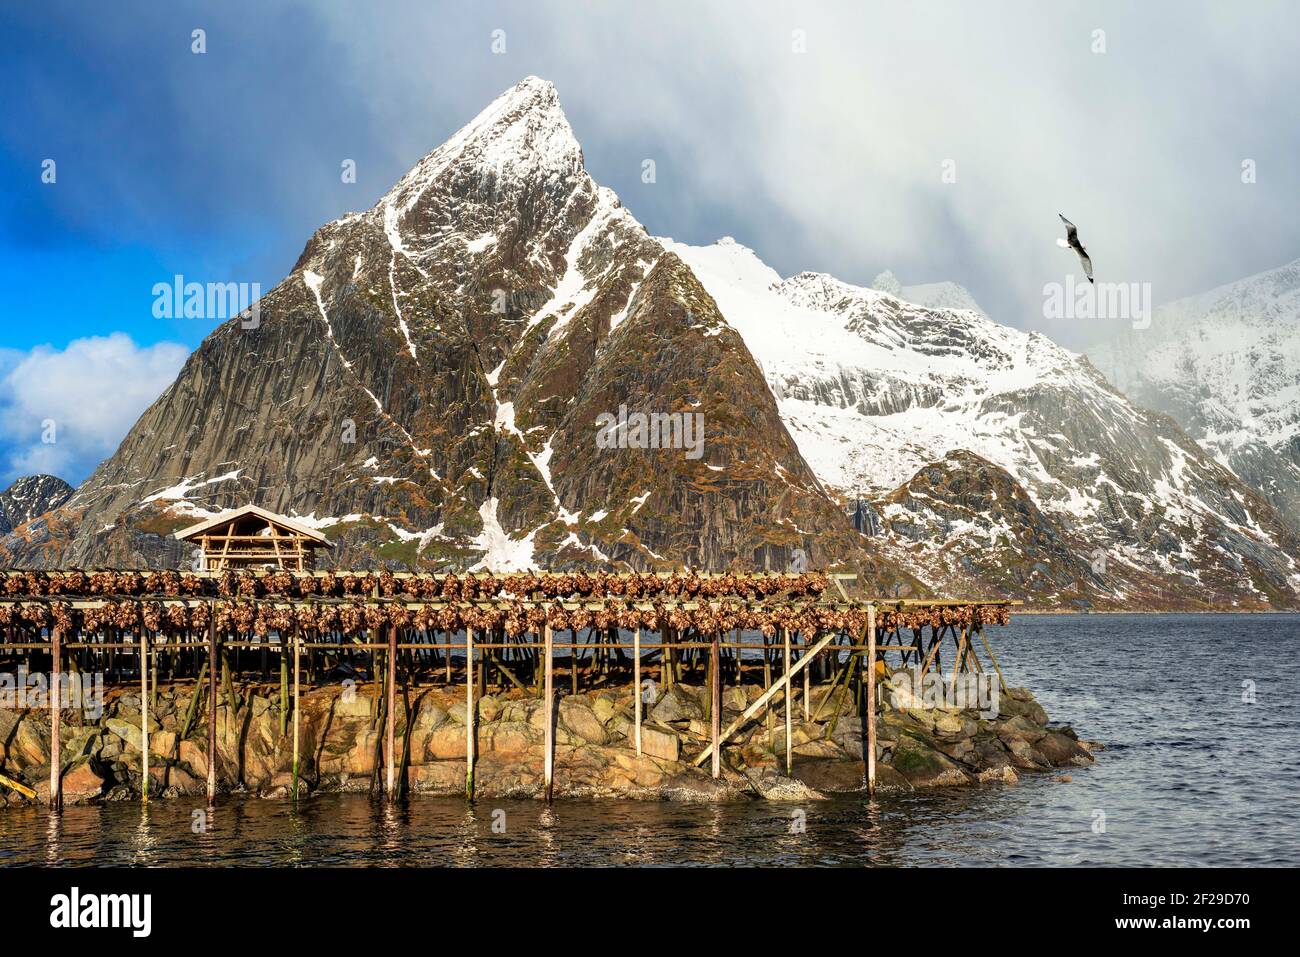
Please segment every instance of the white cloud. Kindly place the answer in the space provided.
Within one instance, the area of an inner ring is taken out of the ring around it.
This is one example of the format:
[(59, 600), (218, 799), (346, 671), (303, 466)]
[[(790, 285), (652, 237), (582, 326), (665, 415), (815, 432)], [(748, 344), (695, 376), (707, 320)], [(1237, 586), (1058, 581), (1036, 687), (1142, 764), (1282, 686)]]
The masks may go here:
[(77, 485), (104, 458), (112, 453), (139, 416), (173, 380), (190, 351), (186, 347), (169, 341), (141, 348), (127, 334), (117, 332), (105, 337), (78, 338), (61, 351), (44, 345), (25, 353), (7, 349), (0, 357), (0, 453), (7, 478), (36, 473), (55, 474)]
[[(1300, 220), (1289, 214), (1300, 182), (1294, 158), (1300, 134), (1284, 108), (1300, 79), (1293, 43), (1300, 16), (1295, 4), (1255, 4), (1247, 17), (1231, 4), (1095, 2), (1065, 5), (1016, 0), (994, 5), (947, 0), (918, 4), (845, 3), (659, 4), (651, 15), (638, 4), (533, 3), (483, 15), (443, 57), (423, 55), (447, 18), (425, 3), (410, 3), (402, 17), (357, 19), (345, 5), (326, 7), (339, 43), (365, 75), (378, 126), (407, 166), (500, 91), (530, 72), (554, 81), (596, 178), (612, 187), (652, 233), (701, 244), (732, 234), (785, 275), (807, 268), (863, 284), (888, 267), (907, 285), (948, 279), (967, 285), (996, 321), (1039, 330), (1077, 348), (1112, 333), (1105, 325), (1045, 319), (1042, 288), (1078, 268), (1056, 245), (1062, 211), (1078, 224), (1101, 281), (1151, 282), (1156, 301), (1167, 301), (1291, 261), (1300, 249)], [(509, 56), (487, 56), (487, 27), (500, 25), (512, 38)], [(639, 182), (641, 156), (659, 160), (656, 185)], [(1246, 157), (1269, 172), (1247, 187), (1239, 176)], [(945, 160), (955, 163), (956, 182), (944, 182)], [(1105, 52), (1095, 52), (1097, 30), (1105, 30)], [(795, 30), (801, 31), (807, 52), (795, 52)]]

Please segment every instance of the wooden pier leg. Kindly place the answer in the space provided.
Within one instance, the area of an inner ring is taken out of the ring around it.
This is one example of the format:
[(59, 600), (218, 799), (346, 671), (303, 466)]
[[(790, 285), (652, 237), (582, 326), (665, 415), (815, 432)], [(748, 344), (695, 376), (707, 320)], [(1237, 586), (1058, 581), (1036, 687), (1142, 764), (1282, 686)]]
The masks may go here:
[(300, 739), (299, 704), (300, 687), (299, 680), (299, 673), (300, 637), (296, 625), (293, 637), (293, 709), (292, 714), (293, 732), (292, 773), (293, 799), (296, 801), (298, 794)]
[(544, 736), (544, 786), (546, 801), (551, 802), (553, 794), (554, 757), (555, 742), (554, 727), (553, 656), (553, 632), (549, 622), (543, 625), (544, 651), (544, 719), (545, 723)]
[(975, 631), (980, 637), (993, 664), (998, 677), (1001, 691), (1005, 692), (1007, 687), (1004, 679), (997, 659), (993, 652), (981, 625), (976, 624)]
[(138, 634), (138, 643), (141, 689), (141, 743), (142, 765), (142, 803), (147, 805), (149, 797), (149, 736), (148, 731), (149, 709), (149, 675), (147, 641), (147, 630), (142, 628)]
[[(803, 670), (803, 704), (804, 722), (810, 721), (810, 714), (811, 666), (806, 666)], [(807, 656), (808, 652), (809, 641), (806, 636), (802, 639), (803, 649), (803, 655)]]
[(722, 704), (721, 699), (720, 634), (715, 631), (710, 648), (710, 707), (712, 748), (712, 777), (716, 779), (720, 777), (720, 741)]
[(789, 630), (782, 628), (783, 648), (783, 678), (785, 682), (784, 694), (785, 740), (785, 760), (787, 777), (792, 773), (792, 706), (791, 695), (792, 687), (789, 681), (791, 662), (791, 648)]
[(386, 768), (385, 793), (390, 801), (395, 798), (395, 737), (396, 697), (397, 627), (390, 623), (388, 627), (388, 646), (386, 666), (386, 700), (388, 705), (386, 723)]
[(452, 641), (452, 634), (449, 629), (446, 633), (445, 666), (445, 682), (449, 687), (452, 682), (452, 659), (451, 655)]
[[(772, 688), (771, 656), (768, 637), (765, 633), (760, 632), (763, 645), (764, 685), (765, 693)], [(767, 709), (764, 716), (766, 729), (770, 736), (773, 726), (773, 718), (771, 709)]]
[(575, 696), (578, 692), (578, 656), (577, 639), (578, 635), (576, 627), (571, 629), (570, 650), (571, 676), (571, 694)]
[(467, 759), (466, 782), (466, 798), (472, 801), (474, 790), (475, 729), (474, 666), (473, 629), (466, 628), (466, 755)]
[(635, 746), (637, 755), (640, 756), (642, 752), (642, 735), (641, 731), (642, 717), (641, 664), (641, 629), (639, 625), (634, 630), (633, 652), (634, 658), (634, 714)]
[(876, 726), (875, 722), (876, 704), (876, 609), (874, 604), (868, 606), (867, 613), (867, 708), (867, 773), (869, 794), (874, 794), (876, 785)]
[(60, 698), (62, 626), (55, 623), (50, 633), (51, 653), (52, 657), (50, 690), (49, 694), (51, 730), (51, 754), (49, 792), (49, 805), (52, 810), (62, 810), (61, 773), (61, 703)]
[(208, 707), (208, 757), (207, 794), (209, 805), (214, 804), (216, 791), (218, 680), (216, 607), (214, 602), (209, 608), (208, 687), (209, 698)]
[(285, 642), (286, 635), (280, 634), (280, 687), (279, 696), (280, 718), (280, 731), (282, 738), (288, 730), (289, 706), (288, 698), (289, 672), (289, 660)]

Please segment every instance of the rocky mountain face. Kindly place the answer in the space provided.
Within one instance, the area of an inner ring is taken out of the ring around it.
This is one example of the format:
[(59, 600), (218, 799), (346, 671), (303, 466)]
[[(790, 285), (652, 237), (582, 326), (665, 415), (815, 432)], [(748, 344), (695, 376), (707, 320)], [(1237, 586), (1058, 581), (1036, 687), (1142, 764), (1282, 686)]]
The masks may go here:
[(1141, 404), (1169, 414), (1220, 461), (1271, 502), (1293, 529), (1300, 529), (1300, 259), (1286, 265), (1155, 309), (1149, 329), (1130, 329), (1089, 349), (1087, 354), (1113, 384)]
[(16, 528), (45, 513), (62, 505), (73, 493), (73, 488), (63, 480), (51, 475), (33, 475), (20, 478), (0, 493), (0, 535), (6, 535)]
[[(176, 379), (70, 501), (0, 541), (0, 565), (178, 565), (186, 558), (168, 533), (216, 511), (251, 501), (322, 529), (338, 546), (329, 557), (338, 566), (494, 568), (600, 566), (785, 569), (793, 560), (858, 570), (867, 592), (906, 595), (931, 590), (1020, 598), (1051, 607), (1296, 606), (1300, 544), (1272, 505), (1194, 443), (1170, 417), (1135, 407), (1080, 356), (986, 318), (962, 287), (947, 283), (867, 290), (812, 272), (783, 279), (734, 240), (697, 248), (650, 236), (610, 191), (593, 182), (551, 84), (530, 77), (505, 94), (402, 178), (373, 208), (326, 224), (309, 241), (290, 275), (261, 301), (259, 323), (227, 322), (202, 343)], [(867, 499), (875, 535), (857, 534), (844, 512), (850, 499)]]
[[(612, 192), (593, 183), (552, 85), (529, 77), (410, 170), (373, 208), (325, 225), (311, 238), (290, 275), (262, 299), (258, 325), (232, 320), (206, 339), (171, 385), (45, 530), (8, 548), (11, 562), (78, 566), (174, 564), (181, 556), (166, 534), (214, 511), (251, 501), (322, 528), (339, 546), (330, 557), (339, 565), (509, 568), (621, 563), (635, 567), (786, 568), (800, 548), (813, 565), (850, 562), (908, 590), (917, 583), (874, 559), (804, 462), (749, 351), (688, 268), (649, 237)], [(613, 436), (602, 435), (601, 416), (632, 416)]]
[(823, 274), (805, 273), (783, 280), (750, 250), (728, 239), (706, 248), (664, 243), (691, 266), (761, 364), (784, 422), (823, 485), (847, 497), (870, 500), (876, 510), (884, 553), (908, 566), (936, 588), (1033, 594), (1041, 602), (1071, 606), (1293, 606), (1300, 586), (1297, 539), (1272, 505), (1189, 438), (1170, 417), (1131, 404), (1086, 360), (1037, 335), (1002, 326), (975, 311), (923, 307), (877, 289), (858, 288)]

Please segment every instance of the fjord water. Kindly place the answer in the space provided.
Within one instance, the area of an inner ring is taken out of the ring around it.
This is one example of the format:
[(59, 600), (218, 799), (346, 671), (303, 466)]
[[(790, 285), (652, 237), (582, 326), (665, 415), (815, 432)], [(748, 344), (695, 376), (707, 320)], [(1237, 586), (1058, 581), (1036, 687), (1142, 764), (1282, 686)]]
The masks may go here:
[[(723, 806), (619, 801), (477, 801), (416, 796), (394, 808), (360, 795), (320, 795), (299, 803), (222, 797), (207, 833), (194, 833), (192, 816), (203, 800), (157, 801), (145, 811), (136, 803), (70, 808), (55, 818), (38, 808), (0, 810), (0, 864), (515, 866), (596, 865), (1004, 865), (1239, 866), (1300, 864), (1300, 826), (1291, 810), (1300, 782), (1294, 748), (1300, 737), (1300, 615), (1020, 616), (991, 634), (1009, 683), (1031, 688), (1052, 718), (1107, 746), (1092, 767), (1023, 777), (1019, 785), (956, 789), (868, 800), (860, 794), (801, 805), (754, 802)], [(806, 813), (806, 829), (793, 828), (799, 811)]]

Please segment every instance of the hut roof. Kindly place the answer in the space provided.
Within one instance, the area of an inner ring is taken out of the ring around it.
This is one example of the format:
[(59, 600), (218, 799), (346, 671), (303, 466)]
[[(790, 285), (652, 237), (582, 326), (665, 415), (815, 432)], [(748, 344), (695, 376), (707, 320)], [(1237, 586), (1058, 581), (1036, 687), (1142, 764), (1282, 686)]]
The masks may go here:
[(333, 544), (319, 532), (283, 516), (250, 504), (226, 511), (218, 515), (189, 527), (176, 531), (172, 537), (181, 540), (191, 540), (216, 528), (227, 526), (245, 517), (255, 517), (279, 526), (289, 531), (323, 547), (332, 548)]

